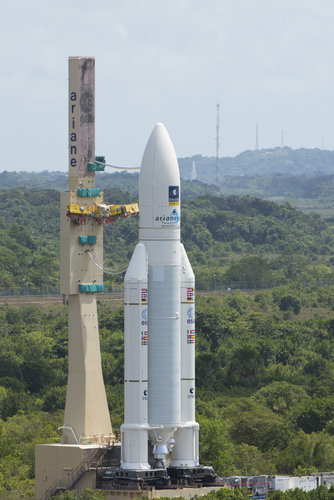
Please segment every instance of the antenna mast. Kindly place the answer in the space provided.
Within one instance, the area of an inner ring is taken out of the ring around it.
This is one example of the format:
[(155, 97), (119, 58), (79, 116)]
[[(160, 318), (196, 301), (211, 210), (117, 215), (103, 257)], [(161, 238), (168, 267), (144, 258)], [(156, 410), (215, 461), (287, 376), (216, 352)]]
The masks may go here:
[(217, 108), (217, 112), (216, 131), (216, 188), (218, 192), (219, 190), (219, 148), (220, 144), (219, 140), (220, 122), (220, 105), (219, 102), (216, 106)]
[(259, 149), (259, 143), (258, 138), (259, 140), (259, 125), (260, 124), (256, 123), (256, 143), (255, 148), (257, 152)]

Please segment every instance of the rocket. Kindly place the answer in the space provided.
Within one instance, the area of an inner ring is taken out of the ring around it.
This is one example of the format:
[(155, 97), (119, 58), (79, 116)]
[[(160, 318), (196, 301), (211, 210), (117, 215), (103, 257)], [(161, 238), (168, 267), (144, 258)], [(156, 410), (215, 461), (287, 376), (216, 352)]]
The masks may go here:
[(180, 240), (181, 198), (179, 169), (174, 147), (164, 126), (160, 122), (154, 127), (143, 156), (139, 179), (139, 242), (134, 251), (125, 276), (124, 306), (125, 352), (124, 384), (125, 388), (125, 412), (124, 423), (121, 428), (122, 440), (121, 469), (143, 471), (171, 468), (191, 468), (199, 466), (198, 445), (198, 435), (199, 427), (195, 420), (195, 278), (185, 250)]

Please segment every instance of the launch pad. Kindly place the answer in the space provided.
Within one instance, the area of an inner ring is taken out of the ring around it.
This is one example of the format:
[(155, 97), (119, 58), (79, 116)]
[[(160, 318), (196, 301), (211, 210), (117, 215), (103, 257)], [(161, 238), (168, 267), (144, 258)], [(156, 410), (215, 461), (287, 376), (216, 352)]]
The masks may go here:
[(119, 468), (107, 470), (103, 476), (99, 485), (97, 482), (97, 486), (104, 490), (132, 490), (143, 491), (153, 486), (157, 489), (191, 488), (207, 486), (216, 486), (217, 477), (211, 466), (199, 466), (192, 468), (168, 468), (144, 470), (126, 470)]
[(136, 498), (177, 497), (190, 498), (194, 496), (200, 496), (223, 486), (211, 467), (200, 466), (191, 469), (171, 468), (144, 470), (125, 470), (120, 468), (121, 449), (119, 444), (106, 446), (80, 445), (48, 444), (37, 446), (36, 457), (36, 464), (38, 464), (38, 473), (36, 477), (36, 500), (46, 500), (60, 491), (74, 489), (80, 492), (87, 488), (104, 491), (106, 500), (116, 499), (120, 496), (124, 499)]

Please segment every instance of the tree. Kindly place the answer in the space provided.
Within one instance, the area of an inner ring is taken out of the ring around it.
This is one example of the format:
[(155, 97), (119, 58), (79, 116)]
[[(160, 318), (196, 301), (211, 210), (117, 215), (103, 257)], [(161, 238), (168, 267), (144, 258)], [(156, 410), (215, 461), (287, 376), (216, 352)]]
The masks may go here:
[(234, 417), (230, 429), (230, 433), (233, 440), (239, 444), (244, 443), (258, 448), (262, 451), (266, 451), (273, 448), (280, 449), (285, 449), (291, 439), (292, 433), (292, 429), (287, 422), (285, 422), (282, 416), (278, 415), (263, 407), (259, 407), (248, 411), (240, 412)]
[(269, 286), (273, 281), (273, 276), (268, 262), (260, 257), (253, 256), (249, 257), (245, 257), (231, 264), (225, 273), (224, 279), (225, 283), (238, 286), (241, 288), (259, 288)]
[(264, 371), (264, 362), (262, 357), (254, 346), (249, 345), (245, 345), (234, 350), (228, 363), (226, 375), (226, 381), (228, 385), (254, 386), (259, 376), (263, 375)]
[(334, 400), (327, 398), (313, 398), (312, 400), (305, 403), (297, 417), (297, 424), (305, 433), (309, 434), (323, 430), (327, 423), (332, 419), (334, 411)]
[(278, 305), (281, 311), (286, 311), (291, 310), (295, 315), (299, 314), (301, 307), (301, 302), (299, 298), (295, 296), (291, 295), (285, 295), (280, 298)]

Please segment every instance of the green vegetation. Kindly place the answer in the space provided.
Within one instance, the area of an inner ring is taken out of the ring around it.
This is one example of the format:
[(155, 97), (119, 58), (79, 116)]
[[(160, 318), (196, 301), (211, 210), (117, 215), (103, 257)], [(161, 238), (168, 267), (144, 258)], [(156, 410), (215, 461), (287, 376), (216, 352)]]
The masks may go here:
[[(34, 190), (45, 190), (52, 189), (58, 191), (66, 191), (68, 188), (68, 180), (67, 173), (61, 172), (51, 172), (45, 171), (37, 173), (29, 172), (9, 172), (5, 171), (0, 173), (0, 185), (3, 190), (23, 189)], [(131, 196), (138, 198), (138, 173), (116, 172), (112, 173), (104, 172), (96, 172), (96, 186), (106, 191), (111, 189), (123, 191), (131, 193)], [(205, 194), (215, 194), (216, 190), (215, 186), (198, 181), (182, 180), (182, 197), (184, 200)], [(126, 200), (123, 199), (118, 201), (123, 204)]]
[[(182, 238), (196, 275), (197, 288), (205, 292), (197, 296), (196, 321), (197, 418), (201, 427), (200, 453), (202, 462), (214, 466), (219, 475), (276, 473), (302, 475), (320, 470), (334, 470), (334, 259), (332, 251), (334, 244), (333, 224), (313, 213), (304, 214), (288, 203), (282, 205), (259, 198), (230, 196), (226, 198), (205, 195), (192, 200), (194, 191), (189, 190), (189, 199), (182, 206)], [(0, 309), (0, 497), (22, 498), (32, 496), (34, 477), (34, 447), (36, 443), (58, 442), (57, 429), (62, 422), (66, 388), (67, 366), (67, 307), (62, 305), (38, 307), (2, 305)], [(31, 292), (45, 288), (56, 288), (59, 277), (59, 192), (48, 189), (33, 190), (22, 188), (0, 190), (0, 291), (11, 289)], [(112, 308), (105, 297), (99, 304), (100, 336), (104, 376), (113, 426), (118, 430), (123, 420), (123, 308)], [(117, 269), (126, 267), (138, 238), (138, 219), (131, 217), (105, 227), (105, 266)], [(105, 189), (105, 200), (117, 203), (137, 199), (130, 182), (127, 192), (115, 187)], [(334, 492), (318, 490), (318, 497), (296, 492), (272, 498), (332, 498)], [(122, 287), (123, 274), (105, 277), (106, 284), (113, 289)], [(242, 498), (243, 493), (223, 491), (207, 496), (213, 498)], [(100, 498), (88, 490), (79, 496), (68, 491), (58, 498)], [(129, 174), (118, 174), (121, 182)], [(200, 191), (203, 185), (194, 183)]]
[[(206, 196), (184, 202), (182, 209), (182, 238), (195, 271), (198, 289), (261, 288), (297, 280), (308, 284), (313, 281), (330, 283), (333, 279), (334, 261), (331, 253), (334, 243), (333, 224), (323, 221), (316, 213), (304, 214), (289, 204), (279, 205), (273, 202), (251, 197), (240, 198), (235, 196), (225, 198)], [(19, 290), (25, 292), (49, 288), (56, 290), (59, 280), (59, 192), (51, 190), (8, 189), (0, 191), (0, 290)], [(138, 238), (138, 218), (128, 218), (106, 225), (104, 233), (105, 266), (117, 270), (126, 268)], [(105, 189), (105, 199), (117, 203), (127, 200), (131, 202), (135, 199), (133, 195), (115, 188)], [(111, 276), (105, 275), (105, 284), (114, 290), (122, 287), (123, 277), (122, 273)]]
[[(334, 286), (313, 286), (306, 289), (298, 282), (258, 292), (232, 292), (207, 296), (199, 295), (197, 299), (196, 334), (197, 418), (201, 426), (200, 451), (202, 462), (214, 466), (219, 475), (255, 474), (266, 473), (297, 474), (334, 469), (334, 319)], [(5, 305), (0, 307), (0, 470), (0, 496), (15, 492), (17, 496), (29, 496), (32, 490), (34, 465), (33, 446), (39, 442), (57, 442), (59, 438), (55, 429), (61, 424), (65, 398), (67, 359), (67, 306), (44, 307), (26, 306), (18, 307)], [(99, 318), (103, 369), (113, 426), (118, 430), (123, 420), (123, 307), (112, 310), (107, 299), (99, 304)]]

